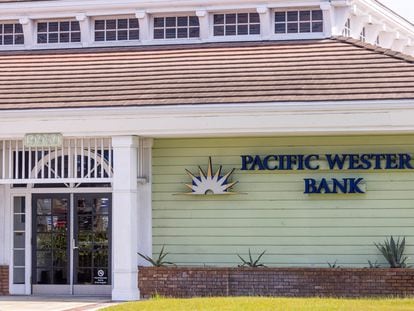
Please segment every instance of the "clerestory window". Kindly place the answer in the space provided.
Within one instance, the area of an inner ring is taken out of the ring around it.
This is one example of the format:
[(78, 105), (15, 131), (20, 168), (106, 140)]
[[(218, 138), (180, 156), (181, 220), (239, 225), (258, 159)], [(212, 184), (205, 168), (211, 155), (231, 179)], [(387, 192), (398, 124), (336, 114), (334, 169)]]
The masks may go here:
[(80, 27), (79, 21), (73, 21), (67, 20), (63, 21), (53, 21), (37, 22), (37, 44), (45, 44), (68, 43), (77, 43), (81, 42), (81, 38)]
[(96, 19), (94, 22), (94, 31), (95, 41), (99, 42), (108, 41), (128, 41), (139, 40), (139, 23), (137, 18), (119, 18), (115, 19), (111, 18), (109, 19)]
[(179, 39), (200, 38), (200, 29), (199, 20), (197, 16), (170, 16), (168, 17), (154, 17), (153, 22), (153, 35), (154, 39)]
[(214, 36), (229, 36), (252, 35), (260, 35), (260, 18), (258, 13), (253, 12), (249, 13), (240, 13), (218, 14), (214, 14), (213, 19), (213, 32)]
[(323, 14), (322, 10), (297, 10), (293, 11), (275, 11), (275, 33), (278, 34), (309, 33), (318, 33), (323, 32)]
[(0, 45), (22, 45), (24, 44), (24, 40), (23, 29), (21, 24), (13, 23), (6, 23), (4, 24), (0, 24)]

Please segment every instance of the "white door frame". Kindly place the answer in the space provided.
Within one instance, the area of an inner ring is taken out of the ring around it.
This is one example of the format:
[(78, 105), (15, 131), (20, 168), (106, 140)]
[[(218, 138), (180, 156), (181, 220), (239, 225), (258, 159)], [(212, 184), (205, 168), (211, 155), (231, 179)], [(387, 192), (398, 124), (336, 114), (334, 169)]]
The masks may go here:
[[(11, 185), (6, 185), (5, 194), (6, 219), (9, 219), (6, 223), (5, 230), (6, 239), (10, 245), (4, 250), (9, 251), (9, 286), (10, 294), (15, 295), (32, 295), (32, 194), (69, 194), (71, 199), (70, 204), (71, 221), (70, 222), (70, 247), (73, 248), (73, 241), (71, 238), (73, 235), (73, 198), (75, 193), (112, 193), (112, 187), (78, 188), (71, 185), (71, 187), (53, 188), (34, 188), (29, 185), (26, 187), (22, 187), (12, 188)], [(25, 197), (25, 210), (26, 216), (25, 231), (25, 284), (13, 284), (13, 264), (14, 260), (13, 255), (13, 197)], [(71, 250), (70, 267), (71, 271), (70, 290), (70, 294), (74, 294), (73, 273), (73, 253)], [(54, 294), (52, 291), (50, 294)]]

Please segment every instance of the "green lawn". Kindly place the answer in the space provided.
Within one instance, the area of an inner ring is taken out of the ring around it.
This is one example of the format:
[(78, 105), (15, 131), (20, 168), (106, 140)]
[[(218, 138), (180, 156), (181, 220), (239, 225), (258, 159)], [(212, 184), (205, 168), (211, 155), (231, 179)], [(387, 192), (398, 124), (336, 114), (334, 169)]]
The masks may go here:
[(146, 301), (125, 303), (103, 310), (112, 311), (127, 311), (131, 310), (138, 311), (167, 311), (171, 310), (188, 311), (210, 310), (215, 311), (263, 311), (261, 310), (282, 311), (290, 310), (297, 311), (334, 311), (338, 310), (349, 311), (401, 311), (414, 310), (414, 299), (342, 299), (304, 298), (273, 298), (251, 297), (239, 297), (235, 298), (206, 298), (184, 299), (170, 299), (158, 298)]

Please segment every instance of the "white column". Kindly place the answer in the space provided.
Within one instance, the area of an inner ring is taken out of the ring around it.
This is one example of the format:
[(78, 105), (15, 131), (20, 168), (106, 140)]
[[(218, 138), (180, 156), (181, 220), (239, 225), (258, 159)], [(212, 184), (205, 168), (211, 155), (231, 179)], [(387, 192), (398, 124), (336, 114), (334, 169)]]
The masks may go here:
[(139, 294), (137, 280), (137, 253), (138, 231), (137, 183), (138, 163), (138, 137), (132, 136), (116, 136), (112, 138), (114, 168), (113, 181), (112, 228), (112, 256), (113, 278), (112, 299), (118, 301), (136, 300), (139, 299)]
[(150, 15), (144, 11), (137, 11), (135, 14), (137, 19), (139, 20), (139, 36), (141, 43), (145, 43), (152, 40), (152, 37), (150, 23)]
[(274, 25), (272, 28), (272, 23), (271, 12), (269, 8), (265, 7), (257, 7), (256, 10), (259, 15), (260, 21), (260, 33), (263, 40), (269, 40), (274, 32)]
[(205, 10), (198, 10), (196, 11), (196, 15), (199, 19), (200, 31), (200, 38), (201, 40), (205, 40), (209, 39), (210, 35), (210, 31), (209, 16), (208, 12)]
[[(139, 167), (138, 171), (139, 173), (138, 180), (140, 181), (138, 184), (138, 224), (139, 222), (138, 231), (138, 242), (137, 246), (140, 253), (152, 257), (152, 205), (151, 196), (152, 192), (151, 187), (152, 183), (151, 179), (152, 173), (151, 169), (152, 165), (152, 148), (153, 140), (150, 138), (141, 139), (140, 138)], [(138, 261), (139, 265), (147, 266), (149, 263), (139, 256)]]
[(22, 26), (23, 30), (24, 40), (25, 49), (32, 49), (36, 43), (34, 21), (26, 17), (22, 17), (19, 21)]
[(79, 21), (81, 34), (81, 42), (83, 47), (87, 47), (91, 45), (91, 43), (93, 43), (92, 35), (91, 22), (90, 17), (86, 16), (86, 14), (79, 14), (76, 16), (76, 20)]
[(324, 36), (328, 38), (332, 36), (332, 25), (333, 15), (333, 11), (332, 7), (330, 3), (324, 3), (320, 5), (320, 7), (323, 13)]

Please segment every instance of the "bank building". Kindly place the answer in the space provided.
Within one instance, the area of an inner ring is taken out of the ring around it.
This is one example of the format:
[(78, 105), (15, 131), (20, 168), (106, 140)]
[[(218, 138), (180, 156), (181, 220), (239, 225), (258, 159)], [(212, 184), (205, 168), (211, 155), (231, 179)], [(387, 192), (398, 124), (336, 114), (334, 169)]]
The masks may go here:
[(350, 268), (364, 268), (368, 260), (383, 262), (374, 244), (392, 236), (407, 237), (407, 255), (414, 257), (414, 25), (375, 0), (224, 0), (190, 1), (132, 0), (52, 0), (48, 1), (0, 0), (0, 287), (2, 294), (35, 295), (106, 295), (115, 300), (140, 300), (140, 266), (150, 265), (137, 253), (156, 258), (164, 246), (168, 261), (179, 267), (237, 267), (240, 254), (266, 252), (262, 261), (270, 268), (323, 268), (333, 261)]

